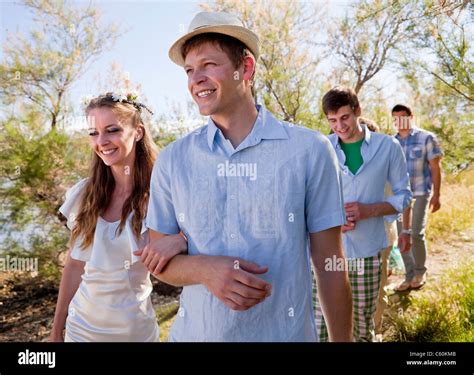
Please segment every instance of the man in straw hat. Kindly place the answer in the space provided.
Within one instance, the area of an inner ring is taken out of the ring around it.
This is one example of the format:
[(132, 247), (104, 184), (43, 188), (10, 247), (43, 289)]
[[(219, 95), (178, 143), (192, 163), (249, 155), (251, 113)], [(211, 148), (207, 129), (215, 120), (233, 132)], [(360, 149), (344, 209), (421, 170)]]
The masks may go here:
[[(179, 310), (170, 334), (171, 341), (316, 341), (315, 326), (312, 310), (310, 260), (311, 254), (317, 270), (321, 301), (328, 322), (330, 338), (335, 341), (351, 341), (351, 296), (346, 272), (323, 272), (325, 258), (343, 257), (341, 246), (341, 226), (344, 222), (344, 213), (339, 175), (335, 153), (327, 139), (317, 132), (280, 121), (255, 102), (252, 93), (252, 82), (259, 53), (259, 38), (232, 14), (203, 12), (193, 18), (188, 32), (173, 44), (169, 52), (171, 60), (184, 68), (188, 78), (188, 88), (202, 115), (210, 116), (207, 125), (172, 143), (161, 152), (153, 170), (147, 221), (152, 241), (141, 253), (143, 262), (155, 276), (166, 283), (183, 286)], [(188, 238), (188, 255), (177, 255), (162, 270), (163, 255), (153, 248), (153, 240), (180, 231)]]

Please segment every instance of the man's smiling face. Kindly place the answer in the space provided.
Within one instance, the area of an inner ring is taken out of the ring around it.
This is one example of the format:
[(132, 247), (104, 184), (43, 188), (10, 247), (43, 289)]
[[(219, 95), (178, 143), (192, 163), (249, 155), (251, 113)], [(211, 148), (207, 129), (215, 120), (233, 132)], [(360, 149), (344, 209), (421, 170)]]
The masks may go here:
[(206, 42), (188, 52), (185, 58), (185, 64), (184, 68), (188, 77), (188, 87), (193, 99), (197, 103), (201, 115), (207, 116), (221, 114), (236, 105), (240, 96), (244, 94), (245, 90), (242, 77), (243, 67), (236, 69), (226, 53), (220, 49), (218, 45), (210, 42)]
[(358, 108), (354, 111), (350, 105), (346, 105), (339, 108), (336, 112), (332, 111), (327, 114), (327, 118), (331, 127), (333, 131), (339, 138), (342, 142), (347, 143), (352, 143), (357, 141), (359, 127), (357, 122), (357, 118), (360, 114), (360, 108)]

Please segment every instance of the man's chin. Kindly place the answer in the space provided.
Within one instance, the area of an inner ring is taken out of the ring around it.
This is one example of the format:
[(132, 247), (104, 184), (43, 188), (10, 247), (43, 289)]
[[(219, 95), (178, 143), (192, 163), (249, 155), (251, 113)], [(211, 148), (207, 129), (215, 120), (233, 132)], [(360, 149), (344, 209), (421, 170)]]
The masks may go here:
[(205, 107), (203, 108), (199, 107), (199, 111), (202, 116), (211, 116), (214, 112), (211, 108)]
[(347, 133), (341, 134), (337, 133), (339, 139), (343, 141), (346, 141), (348, 139), (348, 135)]

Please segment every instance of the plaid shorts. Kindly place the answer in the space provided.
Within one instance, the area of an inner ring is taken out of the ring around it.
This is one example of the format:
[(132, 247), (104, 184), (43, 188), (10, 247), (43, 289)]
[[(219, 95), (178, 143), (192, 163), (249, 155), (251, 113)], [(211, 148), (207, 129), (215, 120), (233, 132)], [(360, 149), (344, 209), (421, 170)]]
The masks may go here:
[[(349, 265), (352, 261), (354, 266), (348, 266), (348, 275), (352, 291), (353, 307), (353, 333), (355, 341), (373, 341), (375, 336), (374, 329), (374, 318), (379, 290), (381, 277), (381, 258), (379, 254), (372, 257), (366, 258), (349, 259)], [(327, 342), (329, 339), (327, 329), (317, 294), (317, 288), (315, 278), (313, 274), (313, 305), (315, 312), (317, 335), (320, 342)]]

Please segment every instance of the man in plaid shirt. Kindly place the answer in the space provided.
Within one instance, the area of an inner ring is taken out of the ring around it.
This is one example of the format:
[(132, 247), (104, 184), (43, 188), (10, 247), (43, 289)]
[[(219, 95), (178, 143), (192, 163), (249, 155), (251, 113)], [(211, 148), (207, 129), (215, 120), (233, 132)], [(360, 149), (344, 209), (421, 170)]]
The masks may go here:
[(408, 237), (412, 239), (412, 246), (401, 250), (406, 270), (405, 280), (398, 286), (397, 291), (403, 291), (421, 288), (425, 283), (426, 268), (425, 264), (427, 252), (425, 236), (428, 208), (429, 207), (433, 213), (439, 210), (441, 205), (440, 200), (441, 172), (440, 162), (443, 155), (438, 142), (434, 134), (413, 126), (413, 117), (411, 109), (404, 105), (398, 104), (392, 108), (392, 114), (398, 133), (395, 137), (400, 143), (405, 154), (413, 197), (413, 205), (404, 212), (403, 219), (403, 230), (399, 222), (399, 235)]

